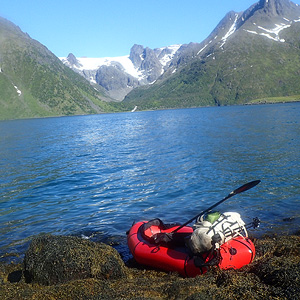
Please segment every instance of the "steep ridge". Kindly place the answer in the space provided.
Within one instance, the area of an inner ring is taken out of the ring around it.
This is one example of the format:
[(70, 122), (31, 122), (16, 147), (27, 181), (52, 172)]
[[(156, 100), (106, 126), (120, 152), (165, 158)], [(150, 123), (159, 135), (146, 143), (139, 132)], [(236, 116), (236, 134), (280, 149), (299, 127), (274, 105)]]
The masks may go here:
[(0, 114), (0, 119), (10, 119), (65, 115), (88, 114), (111, 110), (114, 108), (102, 100), (106, 99), (104, 95), (95, 90), (86, 80), (63, 65), (59, 59), (40, 43), (30, 38), (28, 34), (23, 33), (19, 27), (5, 19), (0, 18), (0, 103), (1, 107)]
[(186, 107), (204, 105), (224, 105), (245, 103), (255, 98), (278, 96), (286, 96), (300, 93), (300, 53), (299, 44), (300, 22), (300, 7), (289, 0), (261, 0), (243, 12), (229, 12), (206, 39), (201, 43), (188, 44), (173, 59), (168, 70), (151, 86), (135, 89), (125, 98), (125, 102), (131, 101), (144, 108)]

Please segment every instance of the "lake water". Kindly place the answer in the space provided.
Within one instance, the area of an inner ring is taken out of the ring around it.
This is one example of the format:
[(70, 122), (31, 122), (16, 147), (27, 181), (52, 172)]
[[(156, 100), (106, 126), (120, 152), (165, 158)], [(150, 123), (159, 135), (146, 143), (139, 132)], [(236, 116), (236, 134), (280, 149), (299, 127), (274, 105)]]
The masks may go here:
[(122, 251), (126, 251), (126, 233), (133, 221), (146, 220), (158, 217), (167, 222), (184, 222), (226, 196), (233, 190), (245, 183), (258, 179), (262, 181), (259, 185), (226, 201), (218, 207), (222, 211), (238, 211), (247, 224), (256, 216), (262, 220), (261, 227), (251, 232), (254, 236), (272, 232), (283, 233), (292, 233), (300, 229), (300, 180), (300, 103), (290, 104), (220, 107), (97, 115), (40, 119), (5, 121), (0, 122), (0, 253), (11, 252), (24, 253), (32, 236), (41, 233), (47, 233), (82, 236), (97, 241), (116, 241), (124, 246)]

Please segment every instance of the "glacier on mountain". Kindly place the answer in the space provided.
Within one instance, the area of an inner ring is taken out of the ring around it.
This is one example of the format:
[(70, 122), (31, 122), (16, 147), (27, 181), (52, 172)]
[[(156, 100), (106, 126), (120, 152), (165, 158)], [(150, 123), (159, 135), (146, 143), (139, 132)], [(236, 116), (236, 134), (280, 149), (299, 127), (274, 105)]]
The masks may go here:
[(134, 88), (141, 85), (152, 84), (164, 73), (166, 68), (182, 45), (181, 44), (171, 45), (171, 46), (152, 49), (139, 45), (135, 45), (131, 48), (130, 55), (115, 57), (94, 58), (82, 57), (77, 58), (71, 53), (66, 57), (60, 57), (60, 59), (64, 64), (83, 76), (93, 84), (97, 84), (103, 87), (107, 92), (108, 96), (116, 100), (121, 100)]
[(82, 57), (78, 58), (71, 54), (66, 58), (60, 58), (63, 63), (82, 75), (98, 88), (101, 86), (106, 90), (108, 96), (117, 101), (122, 101), (126, 95), (134, 89), (143, 85), (150, 85), (177, 72), (182, 66), (186, 66), (190, 62), (195, 59), (202, 59), (204, 64), (207, 57), (211, 60), (217, 60), (219, 51), (224, 52), (230, 45), (230, 41), (235, 39), (235, 37), (242, 39), (246, 36), (253, 35), (258, 35), (261, 41), (265, 38), (270, 39), (276, 42), (284, 43), (286, 38), (288, 41), (288, 35), (281, 36), (282, 31), (286, 30), (294, 24), (300, 21), (300, 12), (298, 6), (287, 0), (261, 0), (243, 12), (229, 12), (207, 38), (200, 43), (191, 43), (183, 45), (174, 45), (155, 49), (145, 48), (141, 45), (133, 45), (129, 55), (117, 57), (93, 58)]
[[(140, 68), (135, 67), (129, 55), (124, 56), (116, 57), (93, 58), (83, 57), (76, 58), (78, 64), (70, 64), (70, 63), (67, 57), (60, 57), (59, 59), (66, 65), (77, 71), (86, 71), (84, 70), (94, 71), (98, 70), (102, 66), (113, 66), (118, 62), (122, 67), (124, 72), (130, 75), (139, 80), (145, 79), (145, 76)], [(177, 51), (181, 46), (181, 44), (178, 44), (165, 47), (155, 49), (155, 51), (160, 54), (165, 50), (170, 50), (160, 58), (159, 56), (159, 61), (162, 66), (162, 73), (164, 73), (163, 67), (167, 65), (172, 59)], [(91, 77), (90, 81), (95, 81), (95, 79)], [(141, 54), (141, 60), (145, 59)]]

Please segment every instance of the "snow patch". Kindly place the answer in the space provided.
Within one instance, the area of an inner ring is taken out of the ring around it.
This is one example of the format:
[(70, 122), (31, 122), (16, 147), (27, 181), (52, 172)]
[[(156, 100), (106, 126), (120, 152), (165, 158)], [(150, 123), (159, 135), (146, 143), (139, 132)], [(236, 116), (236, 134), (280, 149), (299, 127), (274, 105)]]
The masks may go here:
[[(271, 29), (267, 29), (261, 26), (257, 26), (257, 28), (265, 32), (259, 32), (251, 30), (247, 30), (245, 29), (243, 30), (252, 34), (256, 34), (267, 37), (268, 38), (275, 41), (280, 42), (285, 42), (285, 40), (284, 39), (280, 39), (279, 34), (281, 31), (291, 26), (291, 24), (285, 24), (283, 23), (279, 24), (275, 24), (275, 28)], [(288, 19), (285, 20), (289, 21)]]
[(246, 30), (244, 28), (245, 31), (253, 34), (258, 34), (256, 31)]
[(163, 49), (167, 49), (171, 50), (171, 53), (169, 54), (164, 55), (160, 60), (159, 60), (162, 65), (165, 66), (172, 60), (175, 54), (182, 45), (183, 44), (177, 44), (173, 45), (170, 45), (172, 46), (160, 48), (161, 51), (165, 50)]
[(223, 42), (220, 47), (221, 48), (223, 47), (227, 40), (236, 30), (236, 26), (238, 18), (238, 14), (235, 14), (235, 18), (234, 22), (227, 33), (223, 36), (221, 40), (223, 41)]
[(274, 34), (275, 34), (278, 39), (279, 39), (279, 32), (291, 26), (290, 24), (285, 24), (281, 23), (279, 26), (279, 24), (275, 24), (276, 27), (275, 28), (270, 30), (262, 27), (260, 26), (258, 26), (258, 28), (263, 30), (269, 33)]
[(22, 92), (18, 89), (18, 87), (14, 85), (14, 87), (16, 90), (19, 96), (21, 96)]
[(264, 33), (260, 33), (260, 35), (265, 36), (272, 40), (282, 42), (284, 43), (286, 41), (283, 39), (278, 39), (276, 36), (275, 38), (270, 35), (271, 34)]
[(208, 45), (207, 43), (205, 46), (198, 51), (197, 55), (199, 55)]
[[(134, 67), (133, 62), (129, 59), (129, 55), (126, 56), (115, 57), (93, 58), (81, 57), (76, 59), (80, 63), (80, 67), (78, 67), (74, 65), (72, 67), (80, 71), (89, 70), (94, 71), (98, 70), (101, 66), (109, 66), (114, 65), (115, 62), (120, 63), (123, 68), (124, 68), (125, 72), (132, 76), (137, 78), (141, 78), (143, 76), (141, 71)], [(63, 63), (67, 62), (66, 58), (64, 58), (60, 57), (60, 59)]]
[[(93, 71), (97, 71), (101, 66), (112, 66), (118, 63), (120, 64), (126, 73), (140, 80), (146, 78), (142, 71), (135, 67), (129, 57), (129, 55), (124, 56), (116, 57), (93, 58), (83, 57), (76, 58), (78, 62), (78, 66), (74, 65), (70, 66), (75, 69), (82, 72), (85, 70)], [(160, 59), (160, 63), (164, 66), (172, 59), (177, 51), (182, 45), (181, 44), (171, 45), (171, 46), (159, 48), (162, 52), (165, 49), (170, 49), (171, 53), (165, 55)], [(68, 62), (67, 58), (63, 57), (58, 58), (65, 64), (69, 66)], [(92, 76), (89, 81), (95, 83), (95, 80)], [(144, 59), (141, 54), (140, 57), (143, 61)], [(162, 74), (164, 71), (162, 68)]]
[(197, 55), (199, 55), (208, 45), (212, 43), (212, 40), (210, 40), (208, 44), (206, 44), (203, 48), (198, 51)]

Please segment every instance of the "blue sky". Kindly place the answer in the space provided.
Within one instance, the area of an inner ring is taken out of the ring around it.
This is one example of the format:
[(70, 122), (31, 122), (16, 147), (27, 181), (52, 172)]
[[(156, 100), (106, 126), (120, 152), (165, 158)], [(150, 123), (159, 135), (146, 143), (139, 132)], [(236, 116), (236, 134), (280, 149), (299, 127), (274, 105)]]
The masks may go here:
[[(245, 10), (258, 1), (254, 0), (150, 0), (13, 0), (1, 0), (0, 15), (16, 24), (25, 32), (43, 44), (58, 57), (66, 56), (71, 52), (78, 57), (84, 56), (91, 57), (111, 57), (128, 55), (133, 44), (139, 44), (153, 48), (157, 48), (174, 44), (180, 44), (192, 42), (200, 42), (206, 38), (224, 16), (231, 10), (239, 12)], [(293, 0), (294, 3), (300, 4), (300, 0)]]

